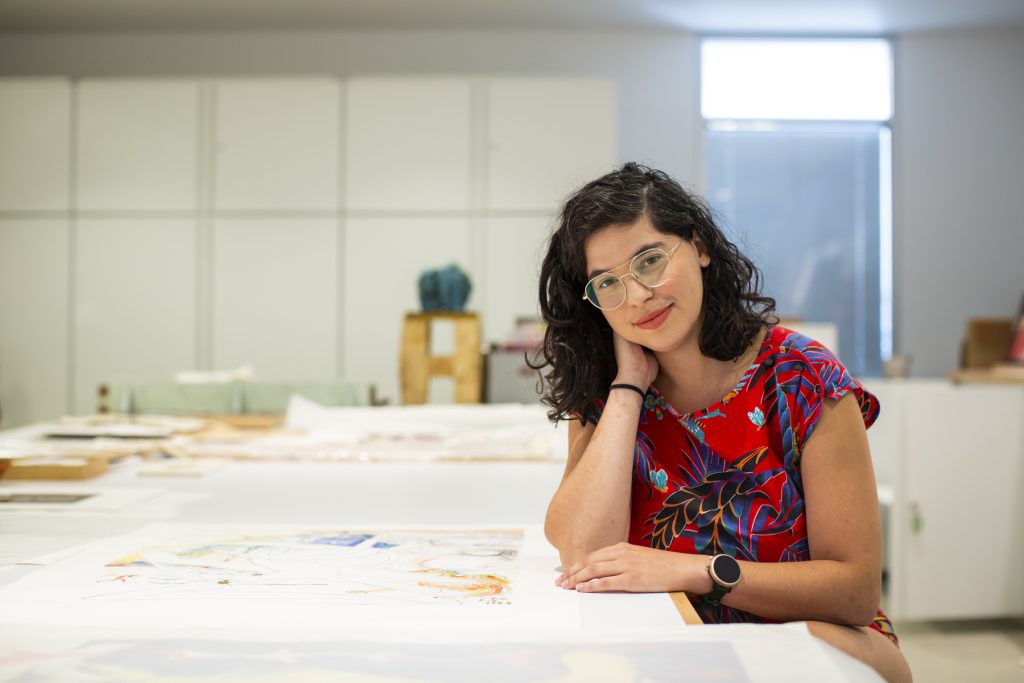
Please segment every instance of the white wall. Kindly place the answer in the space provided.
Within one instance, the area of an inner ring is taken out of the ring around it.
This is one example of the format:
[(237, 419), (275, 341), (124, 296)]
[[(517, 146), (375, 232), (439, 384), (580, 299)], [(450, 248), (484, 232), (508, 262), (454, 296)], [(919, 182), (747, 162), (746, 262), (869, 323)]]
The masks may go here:
[[(912, 374), (939, 377), (955, 366), (966, 319), (976, 315), (1013, 315), (1024, 280), (1020, 255), (1024, 253), (1024, 226), (1020, 217), (1024, 110), (1024, 30), (957, 31), (901, 35), (896, 40), (896, 116), (894, 122), (894, 266), (896, 351), (913, 355)], [(697, 103), (697, 37), (684, 32), (415, 32), (336, 32), (332, 33), (120, 35), (114, 34), (0, 35), (0, 75), (97, 75), (328, 74), (462, 74), (586, 75), (613, 78), (619, 85), (619, 158), (644, 160), (698, 187), (701, 179), (701, 128)]]
[(962, 31), (905, 35), (898, 39), (896, 57), (896, 115), (894, 123), (894, 243), (895, 331), (897, 348), (912, 355), (912, 374), (919, 376), (942, 376), (955, 366), (968, 317), (1015, 315), (1024, 286), (1024, 30), (1009, 31)]
[(253, 34), (0, 34), (0, 75), (131, 76), (182, 75), (272, 75), (323, 74), (339, 76), (397, 74), (407, 75), (454, 74), (585, 76), (613, 79), (617, 83), (619, 96), (619, 150), (622, 160), (643, 160), (685, 181), (696, 182), (700, 176), (700, 128), (697, 101), (697, 38), (686, 32), (626, 31), (604, 32), (508, 32), (362, 31), (352, 32)]

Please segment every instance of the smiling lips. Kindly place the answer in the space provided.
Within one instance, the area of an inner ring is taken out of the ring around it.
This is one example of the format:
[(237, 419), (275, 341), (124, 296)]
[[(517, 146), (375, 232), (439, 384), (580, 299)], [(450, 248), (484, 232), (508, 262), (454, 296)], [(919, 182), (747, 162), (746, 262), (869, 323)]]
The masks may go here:
[(662, 323), (666, 320), (673, 306), (669, 305), (657, 311), (634, 322), (636, 326), (642, 329), (654, 329), (660, 327)]

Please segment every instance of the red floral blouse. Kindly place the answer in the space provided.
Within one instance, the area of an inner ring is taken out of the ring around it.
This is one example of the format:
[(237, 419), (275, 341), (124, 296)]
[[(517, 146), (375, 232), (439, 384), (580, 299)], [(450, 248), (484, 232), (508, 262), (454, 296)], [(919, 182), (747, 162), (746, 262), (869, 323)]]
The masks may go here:
[[(820, 416), (824, 398), (837, 399), (852, 391), (856, 397), (867, 428), (879, 415), (879, 401), (862, 387), (832, 353), (815, 341), (779, 326), (769, 328), (757, 357), (734, 388), (721, 401), (689, 415), (678, 415), (653, 386), (648, 390), (640, 416), (634, 454), (630, 543), (661, 549), (709, 555), (724, 553), (741, 560), (767, 562), (805, 561), (810, 559), (800, 467), (801, 452)], [(762, 617), (726, 606), (710, 607), (696, 597), (690, 600), (705, 623), (772, 622)], [(890, 620), (879, 610), (871, 627), (897, 641)], [(597, 401), (587, 419), (596, 423), (605, 403)]]

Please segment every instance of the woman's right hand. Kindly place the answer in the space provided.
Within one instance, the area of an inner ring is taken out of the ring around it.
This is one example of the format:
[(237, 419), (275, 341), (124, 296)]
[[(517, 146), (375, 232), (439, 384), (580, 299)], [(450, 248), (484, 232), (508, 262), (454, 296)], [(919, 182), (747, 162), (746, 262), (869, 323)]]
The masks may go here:
[(653, 353), (648, 349), (634, 342), (630, 341), (613, 331), (613, 342), (617, 365), (617, 372), (614, 383), (626, 383), (638, 386), (641, 390), (646, 391), (657, 376), (659, 369), (658, 363)]

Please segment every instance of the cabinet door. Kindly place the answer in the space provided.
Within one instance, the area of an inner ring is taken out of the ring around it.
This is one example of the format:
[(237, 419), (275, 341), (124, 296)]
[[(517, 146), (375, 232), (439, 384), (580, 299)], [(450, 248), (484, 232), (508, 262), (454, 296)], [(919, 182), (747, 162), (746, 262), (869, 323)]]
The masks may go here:
[(68, 372), (68, 225), (66, 220), (0, 220), (0, 411), (0, 427), (7, 428), (60, 416), (67, 412)]
[(215, 174), (214, 205), (217, 210), (333, 210), (338, 208), (339, 128), (340, 83), (327, 79), (220, 80), (216, 85)]
[(337, 221), (333, 219), (304, 219), (267, 218), (263, 219), (221, 219), (214, 223), (212, 325), (214, 369), (228, 369), (251, 363), (257, 378), (291, 380), (335, 378), (337, 371)]
[(898, 616), (907, 619), (927, 619), (1019, 616), (1024, 613), (1024, 471), (1024, 388), (976, 385), (957, 386), (938, 382), (916, 385), (908, 391), (905, 407), (907, 438), (905, 482), (906, 498), (902, 522), (909, 530), (902, 545), (904, 579), (895, 605)]
[(470, 206), (471, 173), (470, 168), (471, 115), (469, 82), (465, 80), (424, 78), (414, 79), (380, 78), (376, 79), (353, 79), (348, 84), (345, 146), (347, 158), (345, 179), (347, 208), (355, 210), (469, 210)]
[[(418, 278), (424, 269), (442, 267), (454, 262), (470, 274), (472, 281), (477, 282), (470, 269), (470, 223), (467, 219), (391, 218), (363, 218), (349, 220), (346, 230), (344, 278), (344, 373), (351, 379), (375, 383), (379, 395), (398, 403), (402, 399), (398, 384), (400, 336), (405, 313), (419, 311)], [(434, 325), (435, 353), (450, 353), (453, 342), (453, 331), (442, 325)], [(439, 387), (431, 387), (430, 401), (443, 401), (452, 391), (443, 381)], [(471, 293), (466, 310), (472, 310), (478, 306), (476, 293)]]
[(162, 80), (145, 81), (129, 80), (85, 80), (78, 87), (77, 146), (77, 207), (86, 210), (193, 210), (197, 205), (199, 130), (199, 84), (194, 81)]
[(171, 380), (176, 371), (196, 368), (196, 222), (184, 219), (106, 219), (79, 221), (76, 231), (74, 329), (75, 413), (91, 413), (96, 411), (98, 385), (111, 379)]
[(574, 79), (495, 79), (489, 83), (487, 100), (489, 149), (486, 198), (489, 209), (525, 209), (553, 211), (566, 196), (580, 185), (613, 169), (617, 159), (616, 89), (611, 81)]
[(70, 83), (63, 79), (0, 79), (0, 202), (0, 211), (67, 210), (69, 203), (70, 115)]
[(506, 341), (514, 330), (517, 317), (539, 317), (538, 288), (540, 265), (547, 247), (547, 241), (551, 220), (539, 217), (491, 218), (486, 221), (484, 236), (484, 250), (483, 272), (486, 279), (482, 284), (483, 302), (482, 309), (485, 340), (495, 342)]

